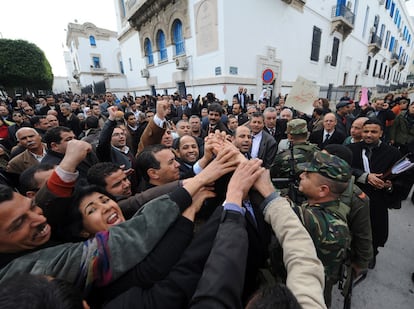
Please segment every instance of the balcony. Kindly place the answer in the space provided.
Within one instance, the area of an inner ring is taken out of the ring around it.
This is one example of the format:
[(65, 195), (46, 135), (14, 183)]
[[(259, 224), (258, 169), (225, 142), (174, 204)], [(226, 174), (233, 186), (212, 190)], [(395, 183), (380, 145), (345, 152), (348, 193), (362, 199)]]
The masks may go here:
[(306, 0), (281, 0), (287, 4), (292, 6), (292, 7), (297, 9), (303, 11), (303, 8), (306, 3)]
[(93, 74), (104, 74), (108, 71), (107, 70), (106, 68), (102, 68), (90, 66), (90, 72)]
[(334, 6), (332, 9), (332, 15), (331, 13), (332, 21), (332, 33), (336, 31), (342, 34), (343, 36), (343, 40), (345, 40), (347, 36), (351, 33), (354, 28), (355, 16), (351, 10), (347, 7), (343, 5), (338, 5), (340, 6)]
[(374, 56), (380, 51), (382, 44), (382, 39), (378, 36), (374, 34), (376, 33), (372, 33), (370, 42), (368, 45), (368, 52), (373, 54)]
[(397, 64), (399, 59), (398, 54), (394, 53), (391, 55), (390, 64), (392, 67), (396, 65)]
[(400, 71), (404, 70), (406, 63), (403, 59), (402, 56), (399, 62), (399, 71)]

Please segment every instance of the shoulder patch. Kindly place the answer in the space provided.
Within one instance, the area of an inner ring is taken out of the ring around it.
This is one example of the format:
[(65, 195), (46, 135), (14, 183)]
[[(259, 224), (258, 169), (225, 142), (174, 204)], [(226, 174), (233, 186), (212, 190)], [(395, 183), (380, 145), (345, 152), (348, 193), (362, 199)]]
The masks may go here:
[(363, 191), (357, 196), (361, 199), (365, 199), (366, 197), (366, 195)]

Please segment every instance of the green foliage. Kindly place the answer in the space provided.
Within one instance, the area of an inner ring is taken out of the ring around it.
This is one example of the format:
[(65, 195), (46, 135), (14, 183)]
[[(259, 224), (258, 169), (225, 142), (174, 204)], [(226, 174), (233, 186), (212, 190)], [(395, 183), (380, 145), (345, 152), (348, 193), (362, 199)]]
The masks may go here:
[(34, 44), (23, 40), (0, 39), (0, 84), (7, 88), (19, 88), (35, 90), (41, 89), (46, 90), (51, 90), (53, 83), (53, 75), (51, 67), (43, 51)]

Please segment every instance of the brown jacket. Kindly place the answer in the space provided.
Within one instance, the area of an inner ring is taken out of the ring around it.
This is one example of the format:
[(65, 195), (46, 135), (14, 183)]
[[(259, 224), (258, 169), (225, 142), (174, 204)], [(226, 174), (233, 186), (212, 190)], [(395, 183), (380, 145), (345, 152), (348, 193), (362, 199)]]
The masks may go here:
[(21, 174), (23, 171), (32, 166), (38, 165), (39, 163), (35, 157), (26, 149), (25, 151), (16, 156), (12, 159), (9, 162), (6, 169), (9, 173)]

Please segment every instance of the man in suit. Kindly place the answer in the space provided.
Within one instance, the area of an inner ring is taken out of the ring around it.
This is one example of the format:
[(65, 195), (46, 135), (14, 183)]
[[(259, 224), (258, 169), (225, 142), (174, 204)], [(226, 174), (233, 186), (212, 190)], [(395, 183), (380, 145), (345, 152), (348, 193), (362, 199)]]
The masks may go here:
[(243, 112), (246, 112), (247, 110), (247, 105), (248, 99), (245, 93), (243, 92), (244, 88), (241, 86), (239, 86), (238, 91), (236, 94), (234, 94), (233, 98), (236, 98), (241, 107)]
[(41, 137), (38, 132), (34, 129), (29, 127), (24, 127), (17, 130), (16, 137), (20, 145), (26, 149), (26, 150), (21, 153), (10, 160), (7, 166), (7, 172), (18, 174), (20, 174), (25, 170), (31, 166), (38, 165), (46, 153), (45, 147), (41, 141)]
[(279, 144), (280, 140), (284, 138), (287, 138), (286, 134), (287, 124), (287, 120), (285, 119), (278, 119), (277, 116), (278, 118), (277, 110), (273, 107), (269, 107), (264, 110), (263, 116), (264, 118), (264, 130), (268, 133), (273, 136), (277, 144)]
[(188, 110), (189, 110), (191, 115), (195, 115), (199, 116), (200, 114), (200, 105), (198, 101), (196, 103), (194, 100), (192, 96), (192, 94), (187, 94), (187, 104)]
[(375, 257), (378, 253), (378, 247), (383, 247), (387, 241), (388, 235), (388, 208), (397, 208), (401, 207), (401, 200), (398, 196), (399, 187), (396, 179), (388, 180), (382, 176), (400, 159), (401, 155), (397, 148), (388, 145), (380, 140), (383, 134), (383, 128), (381, 122), (376, 119), (371, 119), (364, 122), (362, 133), (362, 141), (348, 145), (353, 154), (352, 167), (354, 175), (359, 187), (367, 194), (370, 200), (370, 211), (372, 234), (372, 241), (374, 253), (374, 258), (368, 267), (375, 268)]
[(331, 144), (342, 144), (345, 139), (345, 135), (341, 132), (336, 129), (337, 119), (334, 113), (328, 113), (324, 116), (323, 125), (323, 129), (312, 132), (308, 140), (312, 143), (317, 144), (320, 149), (324, 149), (326, 145)]
[(41, 115), (47, 115), (47, 112), (50, 110), (56, 110), (60, 115), (60, 110), (59, 105), (56, 105), (56, 101), (55, 99), (52, 95), (48, 95), (46, 98), (46, 105), (40, 108), (39, 113)]
[(226, 132), (226, 134), (229, 133), (229, 132), (226, 126), (221, 122), (221, 118), (223, 113), (223, 107), (218, 103), (213, 103), (209, 105), (208, 110), (208, 126), (206, 131), (206, 135), (210, 133), (214, 133), (216, 129), (217, 130)]
[(277, 151), (277, 145), (275, 139), (269, 134), (263, 130), (264, 126), (264, 120), (263, 115), (259, 112), (257, 112), (252, 115), (252, 118), (249, 125), (253, 134), (252, 139), (253, 137), (251, 153), (252, 158), (259, 158), (263, 160), (263, 167), (269, 168), (272, 163)]
[(235, 103), (237, 104), (233, 104), (232, 109), (232, 114), (236, 117), (239, 126), (242, 125), (248, 121), (248, 116), (242, 112), (242, 111), (240, 103)]
[(177, 121), (181, 120), (183, 116), (183, 114), (186, 114), (189, 118), (191, 115), (191, 108), (188, 107), (188, 104), (186, 99), (184, 99), (178, 98), (179, 102), (179, 103), (176, 108), (177, 114)]

